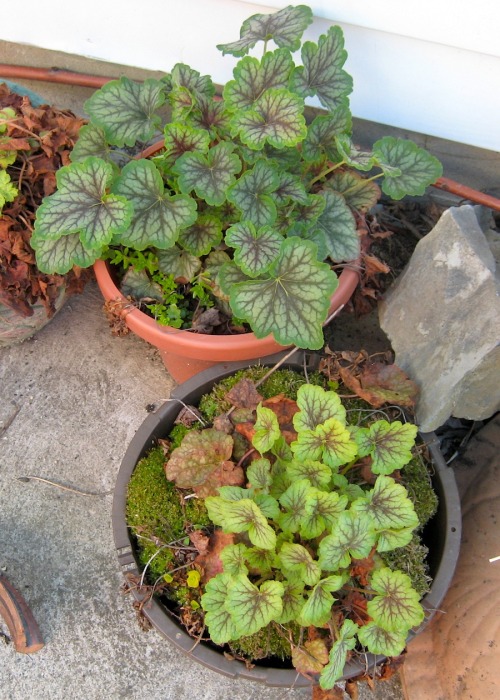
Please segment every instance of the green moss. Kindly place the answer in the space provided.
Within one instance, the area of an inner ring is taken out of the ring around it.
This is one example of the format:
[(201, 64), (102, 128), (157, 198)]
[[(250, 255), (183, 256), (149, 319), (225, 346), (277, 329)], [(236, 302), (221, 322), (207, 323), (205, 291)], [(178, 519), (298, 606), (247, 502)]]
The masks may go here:
[(429, 576), (426, 561), (428, 553), (428, 548), (422, 543), (418, 534), (414, 534), (412, 541), (404, 547), (380, 554), (385, 564), (393, 570), (397, 569), (407, 574), (412, 581), (412, 585), (421, 597), (429, 591), (432, 580)]
[(178, 424), (173, 427), (169, 434), (169, 438), (171, 441), (171, 451), (177, 447), (181, 444), (184, 437), (189, 430), (189, 428), (182, 424)]
[(230, 649), (238, 656), (242, 656), (251, 660), (256, 660), (271, 657), (279, 658), (283, 661), (291, 658), (291, 649), (288, 637), (289, 628), (292, 632), (294, 641), (297, 642), (300, 634), (300, 629), (298, 625), (294, 623), (290, 623), (284, 627), (287, 627), (279, 632), (276, 625), (271, 624), (252, 635), (244, 637), (230, 642)]
[(428, 468), (426, 461), (418, 454), (401, 470), (402, 483), (407, 489), (410, 500), (413, 502), (421, 527), (423, 527), (436, 512), (438, 507), (438, 498), (433, 488)]
[(162, 448), (156, 447), (151, 450), (147, 456), (138, 463), (129, 482), (126, 507), (126, 520), (137, 539), (140, 562), (144, 565), (150, 562), (148, 567), (149, 579), (155, 580), (169, 569), (173, 558), (172, 551), (161, 546), (175, 541), (184, 536), (187, 522), (202, 528), (211, 524), (203, 502), (197, 499), (190, 499), (183, 505), (178, 497), (174, 484), (166, 479), (164, 471), (164, 456)]
[[(229, 410), (232, 406), (226, 397), (227, 392), (244, 377), (255, 382), (259, 381), (270, 369), (268, 367), (256, 366), (239, 371), (218, 383), (209, 394), (202, 397), (199, 406), (199, 410), (207, 421), (211, 422), (217, 416)], [(296, 400), (297, 391), (300, 386), (306, 383), (305, 377), (292, 370), (276, 370), (258, 389), (264, 399), (282, 394), (291, 399)], [(312, 372), (309, 376), (309, 383), (326, 387), (326, 378), (318, 372)]]

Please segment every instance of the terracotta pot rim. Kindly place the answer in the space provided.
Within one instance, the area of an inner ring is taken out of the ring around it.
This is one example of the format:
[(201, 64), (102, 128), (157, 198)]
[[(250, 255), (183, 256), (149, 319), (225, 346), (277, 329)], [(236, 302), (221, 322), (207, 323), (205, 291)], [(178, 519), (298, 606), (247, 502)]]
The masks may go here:
[[(115, 284), (111, 276), (108, 263), (99, 259), (94, 264), (94, 270), (99, 288), (107, 301), (119, 301), (124, 305), (120, 313), (132, 331), (158, 348), (183, 354), (187, 357), (200, 357), (200, 350), (205, 358), (220, 361), (227, 361), (227, 359), (248, 359), (278, 352), (284, 349), (271, 335), (261, 339), (257, 338), (253, 332), (233, 335), (217, 335), (199, 334), (158, 324), (153, 318), (131, 305)], [(344, 305), (351, 297), (359, 281), (359, 273), (357, 267), (344, 267), (339, 277), (339, 285), (331, 298), (330, 313)]]

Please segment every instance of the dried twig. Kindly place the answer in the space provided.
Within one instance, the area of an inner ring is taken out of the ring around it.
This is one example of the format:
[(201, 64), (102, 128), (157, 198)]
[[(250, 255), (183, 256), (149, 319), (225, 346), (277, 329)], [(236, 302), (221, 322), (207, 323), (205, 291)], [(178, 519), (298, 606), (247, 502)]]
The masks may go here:
[(63, 490), (78, 494), (79, 495), (97, 497), (106, 496), (112, 494), (114, 490), (110, 490), (105, 492), (94, 492), (88, 491), (81, 489), (68, 486), (51, 480), (36, 476), (32, 475), (23, 476), (17, 477), (17, 480), (23, 482), (28, 482), (34, 480), (39, 481)]

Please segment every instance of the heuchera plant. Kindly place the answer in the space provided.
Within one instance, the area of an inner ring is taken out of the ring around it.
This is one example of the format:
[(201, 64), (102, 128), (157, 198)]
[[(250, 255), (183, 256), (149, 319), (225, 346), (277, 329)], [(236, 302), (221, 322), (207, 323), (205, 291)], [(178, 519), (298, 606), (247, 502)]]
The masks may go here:
[[(357, 259), (360, 253), (356, 218), (373, 206), (382, 191), (396, 200), (408, 194), (419, 195), (442, 174), (439, 161), (410, 141), (386, 136), (375, 143), (371, 152), (359, 152), (352, 139), (352, 119), (348, 100), (353, 81), (343, 67), (347, 57), (342, 30), (334, 25), (315, 42), (300, 39), (313, 18), (310, 7), (287, 7), (271, 15), (257, 14), (244, 21), (238, 41), (217, 46), (224, 53), (240, 58), (220, 98), (211, 79), (181, 62), (160, 80), (150, 79), (138, 84), (125, 77), (107, 83), (84, 104), (91, 121), (81, 131), (70, 165), (57, 174), (58, 189), (39, 209), (33, 239), (40, 270), (63, 273), (75, 265), (87, 267), (100, 258), (129, 263), (131, 250), (144, 253), (132, 258), (143, 294), (161, 301), (165, 278), (208, 292), (208, 305), (216, 303), (250, 326), (259, 338), (272, 332), (278, 342), (317, 350), (323, 343), (322, 328), (338, 279), (331, 265)], [(130, 149), (142, 146), (163, 131), (164, 151), (157, 157), (132, 159)], [(316, 97), (325, 110), (307, 120), (306, 99)], [(246, 54), (261, 40), (265, 48), (260, 58)], [(161, 115), (167, 105), (170, 116), (165, 124)], [(300, 50), (301, 64), (296, 65), (294, 53)]]
[[(166, 476), (182, 487), (190, 486), (205, 504), (215, 528), (234, 535), (233, 544), (227, 544), (219, 555), (224, 570), (206, 581), (201, 601), (211, 640), (220, 645), (252, 634), (273, 623), (288, 637), (287, 624), (315, 630), (314, 636), (304, 635), (305, 643), (291, 644), (293, 665), (304, 674), (318, 673), (320, 686), (329, 690), (340, 677), (352, 649), (393, 657), (403, 653), (410, 629), (423, 621), (424, 612), (408, 575), (385, 565), (379, 554), (407, 545), (419, 521), (405, 488), (391, 475), (410, 461), (417, 431), (415, 424), (377, 420), (366, 427), (350, 425), (338, 394), (312, 385), (302, 385), (298, 391), (294, 410), (289, 399), (285, 413), (273, 402), (274, 409), (259, 403), (255, 419), (238, 431), (251, 438), (253, 454), (243, 481), (239, 481), (241, 468), (230, 461), (233, 437), (214, 428), (189, 431), (166, 463)], [(369, 462), (374, 484), (364, 488), (349, 476), (357, 473), (361, 461)]]

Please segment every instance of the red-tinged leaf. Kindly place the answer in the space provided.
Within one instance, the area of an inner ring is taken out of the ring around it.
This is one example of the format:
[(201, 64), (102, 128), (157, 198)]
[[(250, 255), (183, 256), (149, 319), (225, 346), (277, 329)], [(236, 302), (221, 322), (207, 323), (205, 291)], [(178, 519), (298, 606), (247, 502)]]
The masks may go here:
[(209, 548), (210, 538), (204, 533), (200, 530), (196, 530), (189, 534), (190, 541), (193, 545), (198, 551), (200, 555), (206, 554)]
[(255, 409), (262, 400), (262, 396), (258, 393), (254, 383), (249, 379), (244, 378), (234, 385), (227, 394), (227, 398), (235, 408), (248, 408)]
[(235, 535), (230, 533), (225, 533), (220, 530), (215, 530), (210, 537), (207, 549), (205, 553), (200, 553), (193, 562), (203, 569), (202, 582), (205, 583), (218, 574), (223, 572), (223, 565), (219, 555), (224, 548), (229, 545), (234, 544), (235, 540)]
[(179, 488), (191, 488), (201, 497), (217, 494), (217, 487), (224, 485), (244, 485), (244, 475), (243, 470), (230, 461), (233, 447), (233, 440), (231, 436), (213, 429), (207, 429), (202, 431), (192, 430), (186, 435), (181, 445), (173, 450), (172, 454), (165, 467), (165, 472), (168, 479), (175, 482)]
[(328, 650), (323, 639), (319, 638), (313, 641), (306, 641), (303, 647), (293, 647), (292, 652), (292, 662), (295, 669), (303, 675), (307, 675), (321, 672), (323, 668), (328, 662)]

